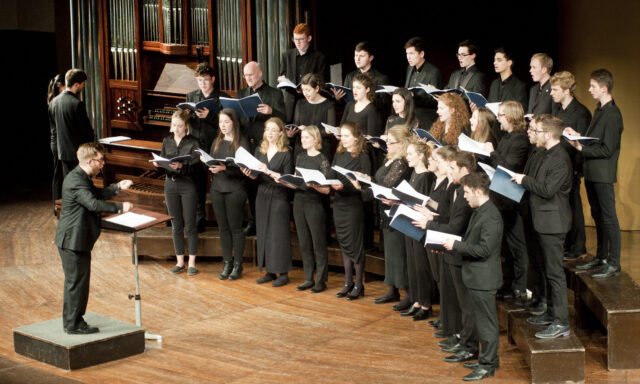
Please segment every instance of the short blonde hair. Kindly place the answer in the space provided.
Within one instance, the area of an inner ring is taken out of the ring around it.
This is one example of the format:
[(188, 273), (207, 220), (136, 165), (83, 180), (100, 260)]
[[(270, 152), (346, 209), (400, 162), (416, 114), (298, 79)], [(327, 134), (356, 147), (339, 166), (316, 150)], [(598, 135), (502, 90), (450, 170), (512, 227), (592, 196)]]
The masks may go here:
[(547, 74), (551, 74), (553, 66), (553, 60), (550, 56), (545, 53), (537, 53), (533, 55), (532, 54), (531, 60), (538, 60), (542, 67), (546, 68), (547, 70)]
[(316, 142), (314, 147), (317, 151), (322, 149), (322, 137), (320, 132), (317, 126), (313, 125), (308, 125), (310, 126), (305, 126), (303, 132), (305, 132), (312, 136)]
[[(172, 121), (174, 118), (179, 119), (184, 122), (186, 130), (186, 135), (190, 134), (189, 112), (190, 111), (186, 110), (179, 109), (174, 112), (172, 116)], [(169, 131), (173, 134), (174, 130), (172, 124)]]
[(83, 164), (90, 160), (98, 157), (98, 154), (104, 154), (106, 152), (104, 147), (102, 144), (95, 142), (89, 142), (80, 145), (77, 151), (77, 157), (80, 164)]
[(553, 75), (550, 80), (550, 84), (560, 86), (561, 89), (566, 90), (570, 90), (570, 94), (573, 95), (576, 87), (576, 83), (574, 75), (567, 71), (561, 71)]

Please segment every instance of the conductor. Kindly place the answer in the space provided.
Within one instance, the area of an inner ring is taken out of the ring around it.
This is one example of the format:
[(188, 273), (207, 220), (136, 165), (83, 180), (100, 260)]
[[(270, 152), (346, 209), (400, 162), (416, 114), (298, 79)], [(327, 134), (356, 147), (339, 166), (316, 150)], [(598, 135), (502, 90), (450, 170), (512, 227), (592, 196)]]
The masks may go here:
[(63, 323), (64, 331), (69, 334), (88, 334), (100, 332), (98, 328), (89, 326), (83, 319), (88, 300), (90, 281), (91, 251), (100, 233), (100, 212), (120, 213), (129, 211), (132, 207), (131, 202), (113, 203), (104, 201), (114, 196), (122, 190), (128, 189), (133, 183), (129, 180), (122, 180), (103, 189), (96, 188), (93, 184), (91, 178), (99, 173), (104, 164), (104, 147), (98, 143), (90, 142), (81, 145), (77, 151), (78, 166), (73, 169), (64, 180), (62, 188), (62, 207), (55, 237), (55, 242), (59, 251), (65, 276), (64, 289)]

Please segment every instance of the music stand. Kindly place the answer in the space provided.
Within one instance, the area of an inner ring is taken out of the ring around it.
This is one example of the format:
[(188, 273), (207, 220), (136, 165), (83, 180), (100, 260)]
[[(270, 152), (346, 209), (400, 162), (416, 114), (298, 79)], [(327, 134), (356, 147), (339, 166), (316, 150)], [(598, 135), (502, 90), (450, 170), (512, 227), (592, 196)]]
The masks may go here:
[[(135, 268), (135, 296), (129, 295), (129, 299), (135, 298), (136, 325), (141, 327), (141, 298), (139, 288), (138, 259), (137, 242), (137, 232), (141, 231), (152, 226), (171, 220), (174, 217), (156, 212), (138, 208), (133, 208), (130, 212), (153, 217), (153, 221), (133, 227), (117, 224), (106, 220), (116, 217), (121, 215), (119, 214), (107, 216), (103, 218), (101, 223), (103, 228), (110, 229), (122, 232), (133, 233), (133, 238), (132, 242)], [(162, 336), (149, 333), (148, 331), (145, 331), (145, 339), (156, 340), (162, 343)]]

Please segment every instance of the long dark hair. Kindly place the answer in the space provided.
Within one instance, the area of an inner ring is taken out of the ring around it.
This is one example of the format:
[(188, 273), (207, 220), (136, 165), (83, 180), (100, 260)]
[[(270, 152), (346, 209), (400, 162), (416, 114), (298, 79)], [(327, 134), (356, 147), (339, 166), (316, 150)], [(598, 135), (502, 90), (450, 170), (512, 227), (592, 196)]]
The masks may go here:
[[(237, 114), (235, 110), (230, 108), (223, 108), (219, 113), (219, 115), (226, 115), (232, 121), (233, 129), (233, 138), (231, 142), (230, 149), (236, 151), (240, 145), (241, 137), (239, 120)], [(217, 137), (213, 148), (212, 155), (217, 151), (220, 145), (224, 140), (224, 135), (221, 131)]]
[(64, 86), (65, 82), (64, 76), (62, 74), (58, 74), (53, 78), (51, 79), (48, 86), (47, 99), (47, 103), (50, 104), (50, 103), (60, 92), (60, 88), (59, 86), (60, 84)]
[[(392, 95), (398, 95), (403, 98), (405, 104), (404, 111), (405, 115), (404, 122), (408, 129), (413, 129), (418, 128), (419, 123), (415, 115), (415, 109), (414, 104), (413, 97), (412, 93), (408, 90), (404, 88), (399, 88), (393, 91)], [(392, 106), (392, 113), (395, 114), (395, 111)]]

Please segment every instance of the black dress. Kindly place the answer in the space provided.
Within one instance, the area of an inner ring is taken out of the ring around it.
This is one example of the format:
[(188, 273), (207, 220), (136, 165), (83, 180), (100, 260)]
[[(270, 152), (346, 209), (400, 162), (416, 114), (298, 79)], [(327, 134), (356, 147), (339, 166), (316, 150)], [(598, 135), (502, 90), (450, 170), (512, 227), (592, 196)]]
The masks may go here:
[[(320, 131), (322, 139), (322, 145), (321, 152), (330, 162), (333, 156), (332, 145), (333, 135), (326, 132), (320, 123), (324, 123), (332, 126), (336, 126), (336, 112), (334, 102), (326, 98), (323, 102), (316, 104), (309, 103), (306, 99), (302, 99), (296, 104), (293, 122), (296, 125), (302, 125), (306, 126), (313, 125), (317, 127)], [(301, 134), (297, 133), (294, 144), (294, 159), (297, 160), (298, 156), (303, 150), (301, 143)]]
[[(275, 182), (272, 178), (260, 172), (258, 177), (259, 185), (256, 200), (256, 216), (257, 256), (259, 271), (265, 266), (267, 273), (286, 273), (292, 268), (290, 241), (290, 205), (288, 196), (288, 188)], [(290, 151), (278, 152), (269, 161), (266, 154), (261, 153), (258, 147), (255, 153), (256, 158), (267, 165), (268, 169), (283, 174), (291, 174), (293, 170), (293, 165)]]
[[(390, 219), (383, 211), (387, 209), (385, 205), (379, 204), (380, 209), (381, 227), (383, 232), (385, 261), (385, 284), (391, 286), (398, 288), (404, 288), (408, 287), (408, 283), (406, 257), (405, 243), (403, 234), (389, 226)], [(377, 171), (374, 178), (376, 183), (389, 188), (395, 187), (404, 179), (408, 179), (410, 170), (405, 159), (396, 159), (387, 164), (383, 164)]]
[(354, 111), (356, 102), (352, 101), (347, 104), (344, 111), (341, 121), (341, 125), (347, 122), (356, 123), (358, 124), (363, 135), (368, 136), (366, 135), (378, 137), (383, 133), (383, 127), (380, 115), (374, 103), (370, 103), (363, 109), (359, 112)]
[[(427, 252), (422, 241), (417, 241), (410, 237), (405, 236), (405, 241), (407, 260), (407, 267), (410, 297), (412, 302), (417, 302), (426, 307), (430, 307), (433, 289), (434, 279), (427, 256)], [(428, 195), (433, 181), (433, 174), (429, 172), (424, 172), (419, 174), (414, 171), (410, 178), (409, 183), (417, 192)]]
[[(305, 188), (295, 190), (293, 206), (294, 219), (303, 263), (303, 267), (306, 281), (313, 281), (314, 266), (316, 270), (315, 283), (326, 283), (328, 274), (328, 253), (326, 241), (326, 222), (327, 216), (324, 205), (325, 195), (312, 188)], [(323, 175), (328, 176), (331, 170), (329, 162), (321, 152), (311, 158), (304, 150), (298, 156), (296, 160), (297, 167), (316, 170), (320, 171)], [(316, 260), (314, 264), (314, 252)]]
[[(447, 193), (449, 182), (448, 178), (444, 178), (438, 185), (434, 174), (431, 186), (430, 185), (428, 196), (433, 200), (438, 203), (436, 213), (446, 221), (449, 217), (450, 205), (450, 195)], [(427, 247), (427, 254), (431, 270), (435, 281), (439, 284), (440, 280), (439, 276), (440, 266), (442, 260), (442, 256), (441, 252), (433, 250), (431, 247)]]
[[(348, 179), (335, 171), (332, 177), (340, 179), (344, 186), (342, 190), (336, 191), (333, 206), (333, 214), (336, 233), (339, 244), (342, 251), (345, 255), (349, 257), (354, 264), (359, 264), (364, 263), (365, 258), (364, 247), (364, 229), (363, 200), (370, 200), (366, 192), (358, 191)], [(352, 157), (350, 152), (346, 152), (340, 153), (336, 153), (333, 160), (333, 165), (337, 165), (350, 170), (370, 174), (371, 170), (369, 157), (366, 153), (362, 153), (357, 157)]]
[[(390, 128), (397, 125), (406, 125), (406, 120), (398, 115), (391, 115), (387, 120), (384, 133), (387, 134)], [(419, 125), (419, 121), (416, 119), (412, 125), (411, 127), (406, 127), (409, 129), (416, 129), (420, 128)]]

